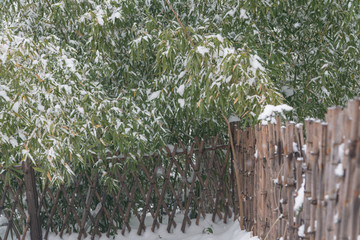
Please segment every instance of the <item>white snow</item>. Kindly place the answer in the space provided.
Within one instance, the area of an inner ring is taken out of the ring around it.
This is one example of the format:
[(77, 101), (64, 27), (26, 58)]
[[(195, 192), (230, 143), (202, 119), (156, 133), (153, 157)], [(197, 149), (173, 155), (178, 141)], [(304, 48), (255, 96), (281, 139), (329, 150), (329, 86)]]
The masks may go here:
[(224, 38), (219, 34), (215, 35), (211, 35), (205, 36), (206, 39), (213, 38), (215, 38), (222, 43), (224, 42)]
[(302, 148), (302, 151), (305, 152), (306, 152), (307, 147), (305, 143)]
[(267, 121), (271, 120), (270, 117), (271, 117), (276, 113), (283, 114), (284, 111), (292, 111), (293, 109), (293, 108), (285, 104), (281, 104), (283, 105), (276, 105), (278, 106), (270, 105), (266, 105), (262, 113), (259, 115), (258, 120), (262, 120)]
[(330, 96), (330, 92), (323, 86), (321, 88), (323, 93), (327, 95), (329, 97)]
[(231, 75), (225, 78), (225, 83), (229, 83), (231, 80), (232, 76)]
[(298, 147), (296, 142), (293, 142), (293, 152), (299, 152)]
[(248, 19), (249, 18), (245, 9), (240, 9), (240, 19)]
[(65, 62), (66, 66), (70, 69), (70, 71), (74, 73), (76, 70), (76, 60), (73, 58), (68, 58), (68, 57), (64, 55), (62, 58)]
[(170, 144), (167, 144), (168, 149), (169, 147), (170, 152), (173, 152), (174, 148), (174, 145)]
[(80, 106), (79, 105), (77, 109), (83, 116), (85, 114), (84, 109), (85, 108), (83, 108)]
[(335, 174), (340, 177), (344, 176), (344, 171), (342, 163), (339, 163), (336, 168), (335, 170)]
[(294, 210), (296, 214), (300, 214), (299, 213), (302, 207), (304, 200), (304, 195), (305, 183), (305, 179), (304, 177), (302, 184), (300, 188), (297, 192), (297, 197), (296, 195), (295, 201)]
[(4, 91), (0, 91), (0, 97), (4, 98), (6, 101), (10, 101), (10, 98), (8, 97), (6, 92)]
[(121, 13), (119, 12), (116, 12), (112, 13), (112, 14), (110, 18), (114, 24), (116, 18), (121, 19)]
[(281, 92), (283, 92), (285, 96), (285, 97), (289, 97), (293, 95), (294, 95), (294, 89), (292, 87), (288, 86), (284, 86), (281, 88)]
[(179, 86), (177, 90), (177, 93), (181, 96), (183, 96), (185, 89), (185, 85), (183, 84)]
[(41, 112), (45, 111), (45, 107), (42, 105), (40, 103), (37, 107), (37, 109)]
[[(129, 234), (126, 230), (124, 237), (119, 230), (117, 235), (108, 239), (105, 235), (98, 239), (103, 240), (107, 239), (124, 240), (131, 240), (135, 239), (142, 240), (158, 240), (162, 239), (171, 240), (258, 240), (258, 237), (252, 237), (250, 232), (242, 231), (237, 220), (235, 221), (231, 221), (227, 224), (225, 224), (221, 221), (214, 223), (211, 220), (211, 215), (207, 215), (205, 219), (199, 221), (199, 225), (196, 225), (193, 219), (191, 226), (186, 227), (185, 233), (181, 233), (181, 222), (183, 218), (183, 214), (178, 214), (175, 216), (175, 220), (178, 224), (176, 229), (172, 229), (172, 233), (167, 233), (167, 224), (165, 219), (164, 223), (159, 226), (161, 227), (153, 232), (151, 230), (152, 219), (150, 217), (145, 220), (146, 230), (141, 236), (137, 235), (138, 222), (134, 223), (130, 221), (130, 225), (132, 230)], [(77, 239), (77, 233), (72, 235), (65, 235), (62, 239), (71, 240)], [(51, 233), (48, 239), (60, 240), (61, 238), (53, 233)], [(84, 239), (90, 239), (90, 236)]]
[(228, 55), (235, 54), (236, 52), (235, 48), (232, 47), (230, 48), (227, 47), (222, 50), (224, 51), (220, 51), (219, 56), (224, 56), (224, 57)]
[(305, 237), (305, 231), (304, 233), (305, 227), (304, 223), (303, 225), (300, 226), (298, 230), (298, 236), (301, 237)]
[(7, 59), (8, 55), (9, 45), (8, 45), (4, 43), (2, 44), (0, 44), (0, 60), (2, 61), (3, 65)]
[(261, 58), (257, 55), (251, 55), (249, 61), (250, 59), (250, 67), (251, 65), (250, 69), (253, 71), (254, 76), (257, 70), (264, 71), (265, 71), (265, 68), (262, 66), (261, 62), (263, 62)]
[(17, 113), (18, 113), (20, 105), (22, 104), (18, 101), (19, 102), (15, 102), (12, 108), (13, 111)]
[(0, 238), (3, 238), (5, 234), (7, 228), (8, 222), (7, 218), (2, 214), (0, 214)]
[(224, 18), (228, 15), (230, 15), (232, 18), (236, 12), (237, 9), (235, 8), (233, 9), (228, 11), (223, 18)]
[(148, 101), (151, 101), (159, 97), (159, 96), (161, 92), (161, 90), (151, 93), (149, 97), (148, 96)]
[(203, 46), (198, 46), (196, 52), (197, 52), (204, 56), (206, 53), (209, 53), (209, 49)]
[(180, 79), (185, 76), (186, 72), (187, 71), (183, 71), (179, 74), (178, 79)]
[(14, 148), (18, 146), (18, 144), (17, 140), (13, 137), (11, 136), (9, 141), (10, 143)]
[(340, 160), (341, 161), (342, 161), (344, 154), (344, 152), (345, 144), (343, 143), (339, 145), (338, 152), (338, 156)]
[(298, 28), (302, 25), (298, 22), (294, 24), (294, 28)]
[(103, 19), (104, 13), (103, 9), (99, 8), (101, 7), (99, 5), (97, 8), (96, 14), (95, 12), (97, 21), (99, 24), (100, 25), (102, 25), (100, 26), (104, 25), (104, 21)]
[(224, 38), (219, 34), (217, 34), (216, 37), (222, 44), (224, 42)]
[(178, 99), (178, 103), (179, 103), (181, 108), (183, 108), (185, 104), (185, 100), (183, 99)]
[(237, 122), (241, 120), (238, 116), (234, 115), (231, 115), (228, 120), (230, 123), (233, 122)]

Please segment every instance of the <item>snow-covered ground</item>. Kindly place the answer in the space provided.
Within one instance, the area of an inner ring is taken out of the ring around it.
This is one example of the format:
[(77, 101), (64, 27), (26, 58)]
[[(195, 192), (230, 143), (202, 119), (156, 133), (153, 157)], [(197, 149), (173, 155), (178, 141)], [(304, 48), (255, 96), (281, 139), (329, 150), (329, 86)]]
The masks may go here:
[[(137, 235), (138, 221), (129, 222), (133, 230), (130, 233), (126, 232), (124, 236), (118, 230), (118, 235), (108, 238), (104, 235), (100, 238), (94, 238), (101, 240), (111, 239), (118, 240), (156, 240), (160, 239), (165, 240), (258, 240), (258, 237), (251, 237), (251, 233), (241, 230), (238, 221), (229, 220), (228, 224), (224, 224), (223, 221), (218, 221), (214, 224), (211, 220), (212, 215), (208, 215), (205, 219), (200, 220), (199, 225), (196, 225), (193, 219), (191, 226), (187, 226), (185, 233), (181, 233), (181, 222), (183, 218), (183, 214), (180, 213), (176, 215), (175, 220), (177, 223), (177, 228), (173, 229), (173, 233), (168, 233), (166, 221), (159, 226), (161, 227), (153, 232), (151, 230), (152, 219), (150, 217), (146, 219), (145, 223), (148, 229), (140, 236)], [(62, 239), (51, 232), (48, 239), (55, 240), (77, 240), (77, 234), (67, 235), (65, 234)], [(6, 229), (6, 225), (4, 221), (0, 229), (0, 237), (3, 237)], [(29, 233), (26, 239), (30, 239)], [(91, 239), (89, 237), (85, 239)]]
[[(193, 220), (191, 226), (187, 227), (185, 233), (181, 233), (181, 224), (180, 219), (182, 219), (181, 214), (178, 214), (176, 218), (177, 226), (172, 233), (168, 233), (166, 229), (168, 224), (162, 224), (159, 229), (156, 229), (154, 233), (151, 230), (151, 226), (147, 224), (147, 231), (140, 236), (137, 235), (137, 223), (131, 223), (133, 231), (129, 233), (126, 231), (125, 236), (121, 235), (120, 230), (117, 236), (110, 237), (110, 239), (123, 240), (156, 240), (160, 239), (165, 240), (258, 240), (258, 237), (251, 237), (251, 233), (241, 230), (238, 221), (234, 221), (230, 220), (227, 224), (224, 224), (222, 220), (215, 223), (211, 222), (211, 216), (209, 215), (204, 219), (199, 222), (197, 226)], [(77, 239), (77, 235), (73, 235), (71, 236), (64, 236), (63, 239), (69, 240), (73, 240)], [(48, 239), (56, 240), (60, 240), (60, 236), (50, 235)], [(102, 240), (109, 239), (105, 235), (99, 239)]]

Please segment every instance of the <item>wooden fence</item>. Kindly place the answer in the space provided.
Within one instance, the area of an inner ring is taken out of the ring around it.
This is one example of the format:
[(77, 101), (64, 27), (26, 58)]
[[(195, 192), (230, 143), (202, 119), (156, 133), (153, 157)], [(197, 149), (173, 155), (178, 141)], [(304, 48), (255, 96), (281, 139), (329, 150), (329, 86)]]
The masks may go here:
[[(356, 240), (360, 233), (360, 101), (356, 99), (349, 102), (346, 109), (335, 108), (329, 109), (325, 122), (306, 120), (304, 130), (303, 125), (289, 122), (282, 126), (279, 116), (276, 120), (276, 124), (259, 125), (254, 128), (243, 129), (238, 123), (231, 123), (232, 136), (228, 145), (216, 138), (206, 141), (197, 140), (189, 147), (181, 143), (173, 147), (166, 147), (167, 155), (165, 159), (156, 156), (143, 158), (136, 171), (129, 170), (124, 157), (113, 158), (112, 163), (120, 165), (110, 175), (119, 182), (119, 188), (108, 189), (100, 181), (102, 173), (90, 168), (77, 174), (70, 185), (56, 187), (34, 175), (25, 164), (21, 170), (25, 174), (18, 179), (10, 170), (4, 171), (0, 169), (0, 239), (24, 239), (29, 233), (29, 228), (43, 230), (45, 240), (51, 231), (61, 236), (65, 233), (77, 234), (78, 240), (89, 235), (92, 239), (97, 235), (115, 235), (120, 229), (122, 234), (131, 230), (130, 217), (139, 223), (136, 230), (139, 235), (147, 228), (153, 231), (162, 223), (166, 225), (169, 232), (178, 225), (173, 219), (179, 210), (184, 214), (180, 228), (184, 233), (187, 226), (194, 222), (198, 224), (201, 217), (211, 213), (213, 222), (218, 217), (225, 222), (230, 218), (239, 216), (240, 227), (253, 233), (263, 239), (347, 239)], [(36, 227), (33, 219), (40, 217), (40, 225)]]
[[(236, 123), (232, 124), (235, 153), (234, 165), (237, 169), (238, 175), (236, 180), (241, 189), (240, 214), (240, 223), (242, 228), (251, 231), (262, 239), (327, 239), (359, 239), (360, 231), (360, 103), (360, 98), (349, 102), (347, 108), (343, 110), (337, 107), (329, 109), (326, 118), (326, 123), (310, 119), (305, 121), (305, 132), (303, 132), (303, 125), (289, 122), (283, 127), (279, 117), (275, 124), (259, 125), (254, 128), (242, 129)], [(307, 134), (305, 142), (303, 133)]]
[[(56, 187), (49, 184), (48, 180), (42, 182), (38, 176), (29, 174), (28, 166), (24, 165), (22, 169), (25, 179), (15, 177), (9, 170), (0, 172), (0, 231), (0, 239), (23, 239), (29, 234), (30, 222), (32, 231), (31, 238), (35, 239), (48, 238), (49, 232), (53, 232), (61, 236), (65, 233), (77, 234), (79, 239), (90, 235), (92, 239), (97, 235), (115, 235), (120, 229), (123, 235), (126, 231), (131, 231), (130, 218), (138, 223), (137, 233), (140, 235), (147, 227), (153, 231), (159, 227), (159, 223), (167, 224), (167, 229), (170, 233), (177, 225), (174, 219), (175, 215), (180, 210), (183, 214), (183, 219), (180, 226), (183, 233), (192, 222), (198, 224), (200, 219), (207, 214), (212, 214), (212, 220), (221, 219), (225, 222), (234, 215), (233, 208), (236, 196), (234, 196), (229, 145), (221, 143), (218, 138), (213, 138), (206, 142), (196, 139), (195, 143), (190, 146), (185, 146), (181, 143), (172, 147), (166, 147), (167, 155), (165, 159), (156, 156), (144, 158), (138, 165), (137, 171), (129, 170), (124, 158), (113, 159), (112, 164), (118, 163), (119, 167), (112, 173), (112, 177), (119, 182), (119, 188), (107, 189), (105, 185), (99, 182), (101, 173), (91, 168), (77, 174), (70, 185)], [(36, 234), (36, 217), (40, 216), (41, 231)], [(34, 191), (28, 191), (32, 187), (26, 186), (33, 181)]]

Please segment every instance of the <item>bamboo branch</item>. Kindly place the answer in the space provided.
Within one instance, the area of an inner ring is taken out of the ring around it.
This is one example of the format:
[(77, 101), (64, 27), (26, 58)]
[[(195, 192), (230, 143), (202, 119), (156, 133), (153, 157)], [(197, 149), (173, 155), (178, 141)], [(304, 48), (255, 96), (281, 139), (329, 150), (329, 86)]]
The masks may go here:
[(169, 1), (167, 0), (165, 0), (169, 7), (172, 11), (174, 14), (176, 18), (178, 23), (180, 24), (184, 31), (191, 44), (194, 47), (195, 46), (190, 36), (186, 30), (186, 29), (178, 17), (177, 13), (175, 11), (172, 7)]

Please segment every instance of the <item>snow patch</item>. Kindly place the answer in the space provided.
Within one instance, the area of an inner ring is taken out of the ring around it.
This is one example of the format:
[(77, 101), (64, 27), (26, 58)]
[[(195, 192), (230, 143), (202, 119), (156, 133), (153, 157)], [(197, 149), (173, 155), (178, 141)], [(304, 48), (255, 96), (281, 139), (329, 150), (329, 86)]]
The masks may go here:
[(151, 93), (149, 97), (148, 96), (148, 101), (151, 101), (159, 97), (159, 96), (161, 92), (161, 90)]
[(265, 69), (262, 65), (261, 62), (263, 62), (261, 58), (257, 55), (251, 55), (249, 61), (250, 59), (250, 70), (253, 71), (254, 76), (257, 70), (264, 71), (265, 71)]
[(225, 14), (224, 18), (228, 15), (230, 15), (232, 18), (236, 12), (237, 9), (235, 8), (231, 10), (230, 10)]
[(84, 108), (83, 108), (79, 106), (78, 106), (77, 110), (79, 111), (79, 114), (80, 112), (83, 116), (85, 112), (84, 113)]
[(17, 141), (14, 137), (10, 137), (9, 143), (10, 141), (10, 143), (14, 148), (18, 146), (18, 142)]
[(184, 76), (186, 73), (186, 71), (182, 71), (179, 75), (178, 77), (180, 80), (183, 76), (184, 78)]
[(339, 145), (338, 152), (338, 156), (340, 161), (342, 161), (344, 156), (344, 152), (345, 144), (343, 143)]
[(299, 214), (301, 209), (303, 205), (304, 199), (305, 180), (304, 178), (302, 184), (300, 188), (297, 192), (297, 197), (296, 195), (295, 201), (294, 210), (296, 214)]
[(340, 177), (344, 176), (344, 171), (342, 163), (339, 163), (336, 168), (335, 170), (335, 174)]
[[(126, 232), (125, 235), (118, 234), (109, 238), (102, 236), (101, 240), (109, 239), (120, 240), (129, 240), (133, 239), (144, 240), (156, 240), (160, 239), (173, 240), (259, 240), (259, 237), (252, 237), (250, 232), (247, 232), (240, 229), (238, 220), (228, 222), (230, 223), (225, 224), (221, 221), (211, 222), (211, 215), (206, 215), (205, 219), (201, 219), (198, 225), (196, 225), (193, 219), (191, 226), (187, 227), (185, 233), (181, 233), (181, 224), (183, 217), (183, 213), (177, 213), (174, 220), (178, 224), (178, 228), (172, 229), (172, 233), (167, 233), (167, 219), (164, 218), (163, 222), (158, 229), (153, 232), (149, 230), (152, 224), (152, 218), (150, 214), (146, 215), (145, 222), (147, 231), (143, 232), (141, 236), (137, 236), (137, 231), (133, 230), (129, 233)], [(64, 239), (71, 240), (77, 239), (76, 234), (68, 235), (64, 234), (63, 238), (50, 232), (49, 239), (58, 240)], [(138, 229), (139, 224), (136, 218), (132, 218), (129, 223), (132, 229)]]
[(298, 230), (298, 236), (301, 237), (305, 237), (305, 225), (304, 224), (300, 226)]
[(4, 44), (0, 44), (0, 59), (4, 65), (5, 61), (6, 62), (8, 54), (9, 46), (10, 45)]
[(179, 103), (181, 108), (183, 108), (185, 104), (185, 100), (183, 99), (178, 99), (178, 103)]
[(44, 112), (45, 111), (45, 107), (43, 105), (39, 104), (37, 107), (37, 108), (40, 112)]
[(323, 86), (321, 88), (322, 92), (328, 96), (329, 97), (330, 96), (330, 92)]
[(297, 143), (295, 142), (293, 142), (293, 152), (299, 152)]
[(245, 9), (240, 9), (240, 19), (248, 19), (249, 18)]
[(110, 18), (114, 24), (114, 21), (115, 23), (116, 18), (121, 19), (121, 15), (120, 12), (116, 12), (112, 13), (112, 14)]
[(76, 70), (75, 66), (76, 60), (73, 58), (68, 58), (67, 56), (63, 56), (62, 58), (65, 62), (66, 66), (70, 69), (70, 71), (74, 73)]
[(283, 115), (284, 110), (285, 111), (292, 111), (293, 109), (293, 108), (285, 104), (281, 104), (283, 105), (276, 105), (278, 106), (270, 105), (266, 105), (262, 113), (259, 115), (258, 120), (270, 121), (272, 116), (276, 113)]
[(222, 44), (224, 42), (224, 38), (219, 34), (217, 34), (216, 37)]
[(228, 120), (230, 124), (232, 122), (237, 122), (241, 120), (238, 116), (234, 115), (231, 115)]
[(203, 57), (206, 53), (209, 53), (209, 49), (203, 46), (198, 46), (196, 50), (196, 52), (200, 53)]
[(12, 110), (17, 113), (18, 113), (19, 109), (19, 108), (21, 104), (20, 102), (15, 102), (13, 105)]
[(6, 101), (10, 101), (10, 98), (8, 97), (6, 92), (4, 91), (0, 91), (0, 97), (4, 98)]
[(102, 25), (100, 26), (104, 25), (104, 19), (103, 21), (104, 12), (100, 7), (99, 5), (95, 14), (96, 14), (97, 23), (98, 21), (99, 25)]
[(285, 97), (289, 97), (293, 95), (294, 95), (294, 89), (291, 87), (287, 86), (283, 86), (281, 89), (281, 92), (284, 93)]
[(180, 96), (183, 96), (185, 90), (185, 86), (183, 83), (182, 85), (178, 87), (177, 92)]

